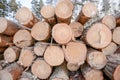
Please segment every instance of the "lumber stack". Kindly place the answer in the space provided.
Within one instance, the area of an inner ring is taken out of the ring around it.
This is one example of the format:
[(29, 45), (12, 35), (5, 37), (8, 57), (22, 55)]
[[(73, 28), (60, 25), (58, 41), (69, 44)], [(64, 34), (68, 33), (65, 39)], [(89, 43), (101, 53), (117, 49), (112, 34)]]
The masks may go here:
[(21, 24), (16, 23), (12, 21), (2, 17), (0, 17), (0, 59), (3, 58), (5, 59), (1, 60), (0, 61), (0, 80), (56, 80), (120, 80), (120, 24), (120, 16), (106, 15), (100, 20), (94, 23), (90, 26), (86, 28), (84, 26), (85, 23), (98, 14), (97, 6), (94, 3), (90, 2), (83, 4), (82, 10), (75, 21), (71, 22), (71, 19), (74, 7), (72, 2), (69, 0), (60, 0), (55, 7), (51, 5), (47, 5), (43, 6), (41, 10), (39, 10), (44, 20), (45, 21), (40, 21), (27, 7), (23, 7), (17, 10), (16, 17), (15, 17)]

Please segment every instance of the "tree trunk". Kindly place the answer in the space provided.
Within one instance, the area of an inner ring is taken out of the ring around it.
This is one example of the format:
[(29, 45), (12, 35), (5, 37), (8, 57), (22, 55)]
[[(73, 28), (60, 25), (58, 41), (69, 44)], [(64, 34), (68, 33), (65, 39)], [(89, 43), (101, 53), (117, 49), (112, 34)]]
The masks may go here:
[(93, 69), (88, 65), (86, 64), (84, 64), (81, 68), (82, 73), (85, 79), (86, 80), (104, 80), (103, 74), (101, 70)]
[(0, 33), (3, 34), (10, 36), (13, 36), (20, 28), (21, 27), (17, 24), (13, 22), (2, 17), (0, 17)]
[(34, 39), (40, 41), (45, 41), (49, 39), (50, 37), (51, 28), (48, 23), (44, 22), (38, 22), (38, 24), (37, 22), (31, 30), (31, 34)]
[(9, 37), (4, 35), (0, 35), (0, 46), (2, 50), (2, 47), (6, 47), (11, 46), (14, 44), (12, 43), (13, 37)]
[(105, 74), (112, 80), (120, 80), (120, 74), (119, 76), (120, 70), (120, 54), (111, 54), (113, 55), (107, 56), (108, 61), (103, 71), (104, 71)]
[(89, 2), (85, 4), (84, 5), (81, 12), (80, 11), (79, 15), (76, 20), (77, 21), (81, 23), (83, 25), (91, 18), (96, 16), (97, 12), (97, 8), (96, 5), (90, 2)]
[(50, 75), (52, 71), (52, 67), (45, 62), (45, 61), (41, 59), (37, 59), (39, 60), (36, 60), (33, 64), (31, 68), (31, 71), (33, 74), (41, 79), (47, 79)]
[[(59, 23), (55, 25), (52, 30), (52, 36), (57, 43), (61, 44), (65, 44), (69, 42), (72, 38), (73, 34), (72, 33), (72, 29), (70, 28), (71, 27), (64, 23)], [(64, 36), (64, 37), (63, 38), (63, 36)]]
[[(22, 73), (23, 69), (23, 68), (16, 63), (13, 63), (11, 64), (4, 69), (5, 70), (0, 71), (0, 75), (1, 73), (0, 78), (1, 80), (18, 80), (20, 77)], [(4, 75), (5, 75), (5, 76), (4, 77)], [(3, 79), (1, 79), (1, 78), (2, 78)]]
[[(23, 25), (30, 28), (33, 27), (34, 24), (38, 22), (38, 20), (30, 10), (26, 7), (23, 7), (19, 9), (16, 14), (16, 19)], [(27, 14), (27, 15), (26, 16), (26, 14)]]
[(67, 67), (70, 71), (77, 71), (79, 69), (80, 65), (82, 65), (85, 61), (87, 53), (87, 49), (85, 45), (86, 44), (84, 44), (81, 42), (68, 42), (70, 43), (66, 44), (66, 48), (64, 45), (63, 48), (65, 54), (65, 58), (67, 62), (68, 62)]
[(4, 59), (8, 62), (13, 62), (17, 59), (18, 59), (20, 51), (20, 49), (15, 46), (11, 47), (8, 47), (4, 52)]
[(46, 21), (47, 22), (52, 26), (54, 26), (56, 24), (55, 11), (54, 7), (51, 5), (45, 5), (47, 6), (43, 6), (40, 12), (43, 17)]
[(31, 46), (33, 44), (33, 40), (31, 35), (29, 31), (27, 30), (21, 30), (17, 31), (13, 38), (13, 42), (16, 46), (21, 48)]
[(64, 54), (62, 48), (61, 48), (58, 46), (51, 46), (47, 47), (47, 48), (44, 54), (44, 58), (47, 63), (52, 66), (56, 66), (61, 65), (64, 61)]
[[(55, 8), (55, 13), (57, 18), (57, 22), (60, 23), (64, 23), (69, 24), (71, 22), (72, 10), (68, 5), (68, 4), (63, 1), (63, 2), (58, 3)], [(64, 10), (64, 11), (63, 12), (63, 10)]]
[(26, 47), (22, 48), (19, 58), (18, 62), (19, 64), (25, 66), (23, 67), (27, 67), (31, 66), (32, 63), (35, 57), (34, 55), (33, 48), (31, 47)]

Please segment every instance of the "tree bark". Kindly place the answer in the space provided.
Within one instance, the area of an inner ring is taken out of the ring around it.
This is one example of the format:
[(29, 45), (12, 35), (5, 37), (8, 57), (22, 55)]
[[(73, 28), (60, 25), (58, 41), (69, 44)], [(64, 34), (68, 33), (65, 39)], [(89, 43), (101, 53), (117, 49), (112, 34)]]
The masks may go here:
[(12, 46), (14, 44), (12, 43), (13, 37), (9, 37), (4, 35), (0, 35), (0, 45), (1, 49), (4, 47)]
[(63, 63), (63, 64), (57, 67), (56, 67), (54, 71), (50, 77), (50, 79), (48, 80), (69, 80), (68, 71), (66, 67), (66, 63)]
[(0, 34), (4, 34), (9, 36), (13, 36), (20, 28), (20, 25), (17, 24), (13, 22), (2, 17), (0, 17)]
[(103, 71), (104, 71), (105, 74), (112, 80), (120, 80), (120, 74), (119, 76), (120, 70), (120, 54), (111, 54), (113, 55), (107, 56), (108, 61)]
[[(63, 2), (58, 3), (55, 8), (55, 13), (57, 18), (57, 22), (60, 23), (64, 23), (69, 24), (71, 22), (72, 10), (68, 5), (68, 4), (63, 1)], [(63, 10), (64, 10), (64, 11), (63, 12)]]
[(55, 12), (55, 8), (51, 5), (46, 5), (45, 7), (44, 5), (40, 11), (41, 14), (46, 21), (47, 22), (52, 26), (54, 26), (56, 23)]
[(81, 68), (82, 73), (85, 79), (86, 80), (104, 80), (103, 74), (101, 70), (94, 69), (89, 66), (90, 65), (84, 64)]
[(119, 37), (120, 31), (120, 27), (116, 27), (113, 31), (113, 40), (116, 44), (120, 45), (120, 35)]
[[(23, 25), (27, 27), (32, 28), (34, 24), (38, 22), (39, 21), (31, 11), (26, 7), (23, 7), (19, 9), (16, 14), (16, 19)], [(26, 14), (27, 14), (27, 15), (26, 16)]]
[(96, 16), (97, 12), (97, 8), (96, 5), (90, 2), (89, 2), (85, 4), (84, 5), (81, 12), (80, 11), (79, 15), (76, 20), (77, 21), (81, 23), (83, 25), (91, 18)]

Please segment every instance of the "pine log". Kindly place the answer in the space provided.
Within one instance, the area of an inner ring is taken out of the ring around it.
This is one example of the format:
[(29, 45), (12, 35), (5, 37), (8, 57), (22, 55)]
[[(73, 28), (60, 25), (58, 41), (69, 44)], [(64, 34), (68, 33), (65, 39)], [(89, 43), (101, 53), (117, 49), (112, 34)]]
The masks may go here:
[(37, 56), (43, 56), (46, 49), (48, 45), (47, 43), (41, 42), (37, 42), (36, 44), (35, 42), (34, 51)]
[(57, 18), (57, 22), (60, 23), (65, 23), (69, 24), (71, 20), (72, 13), (72, 9), (70, 8), (68, 4), (67, 5), (64, 1), (59, 3), (58, 3), (55, 8), (55, 13)]
[(88, 65), (84, 64), (81, 68), (82, 73), (85, 79), (86, 80), (104, 80), (103, 73), (101, 70), (94, 69), (92, 68)]
[(52, 36), (57, 43), (61, 44), (65, 44), (69, 42), (72, 38), (73, 35), (72, 30), (70, 27), (71, 26), (66, 25), (68, 24), (63, 23), (59, 23), (55, 25), (52, 30)]
[(36, 76), (41, 79), (47, 79), (50, 75), (52, 71), (52, 67), (45, 62), (45, 61), (41, 59), (37, 59), (39, 60), (36, 60), (33, 64), (31, 68), (31, 72)]
[(51, 5), (46, 5), (42, 7), (40, 11), (41, 14), (44, 19), (52, 26), (56, 24), (55, 12), (55, 8)]
[(31, 34), (34, 39), (40, 41), (44, 41), (49, 39), (50, 37), (51, 28), (48, 23), (44, 22), (39, 22), (35, 24), (31, 30)]
[(118, 46), (117, 51), (116, 49), (115, 54), (120, 54), (120, 46)]
[(20, 80), (33, 80), (33, 75), (29, 72), (23, 72), (20, 78)]
[(110, 44), (112, 39), (112, 35), (111, 31), (107, 26), (102, 23), (96, 23), (94, 24), (89, 28), (83, 31), (85, 31), (83, 34), (83, 38), (85, 41), (86, 43), (87, 41), (87, 45), (88, 44), (94, 48), (99, 49), (100, 49), (104, 48)]
[(59, 3), (62, 2), (66, 3), (68, 5), (73, 12), (74, 6), (71, 0), (59, 0)]
[(4, 35), (0, 35), (0, 47), (2, 48), (3, 47), (7, 47), (13, 45), (12, 41), (13, 39), (13, 37), (9, 37)]
[(119, 37), (120, 33), (120, 26), (118, 27), (116, 27), (113, 32), (113, 40), (116, 44), (120, 45), (120, 35)]
[(13, 62), (17, 59), (18, 59), (20, 51), (20, 49), (15, 46), (11, 46), (13, 47), (8, 47), (4, 52), (4, 59), (8, 62)]
[(119, 13), (117, 14), (116, 14), (115, 18), (116, 16), (116, 26), (120, 26), (120, 13)]
[(64, 54), (62, 48), (61, 48), (58, 46), (48, 46), (44, 54), (44, 58), (47, 63), (52, 66), (56, 66), (61, 65), (64, 61)]
[(69, 23), (71, 24), (69, 25), (72, 29), (74, 37), (80, 37), (82, 34), (84, 28), (82, 24), (78, 22), (71, 22), (73, 23)]
[(5, 47), (0, 47), (0, 53), (2, 53), (7, 49)]
[(68, 71), (66, 67), (66, 63), (63, 63), (63, 64), (57, 67), (56, 67), (54, 71), (50, 77), (50, 79), (48, 80), (69, 80)]
[(97, 12), (97, 8), (95, 4), (90, 2), (88, 2), (85, 4), (84, 5), (81, 12), (79, 14), (76, 20), (77, 21), (81, 23), (83, 25), (91, 18), (96, 16)]
[(93, 68), (96, 69), (100, 69), (104, 68), (107, 62), (107, 58), (106, 58), (105, 54), (104, 54), (101, 52), (93, 49), (89, 49), (88, 51), (87, 60), (88, 64)]
[(120, 54), (113, 54), (109, 56), (107, 56), (108, 61), (105, 68), (103, 69), (105, 70), (103, 70), (106, 75), (112, 80), (120, 80), (120, 73), (119, 75), (120, 71)]
[(26, 67), (32, 66), (31, 65), (35, 57), (34, 55), (33, 48), (31, 47), (25, 47), (23, 48), (22, 48), (19, 58), (18, 63), (23, 66)]
[(0, 34), (4, 34), (9, 36), (13, 36), (20, 28), (21, 27), (17, 24), (13, 22), (2, 17), (0, 17)]
[(102, 22), (103, 23), (109, 27), (110, 29), (114, 29), (116, 26), (116, 20), (114, 16), (110, 15), (107, 15), (103, 17)]
[(27, 30), (21, 30), (17, 31), (13, 38), (13, 42), (16, 46), (21, 48), (31, 46), (33, 44), (33, 40), (31, 35), (29, 31)]
[[(19, 66), (17, 63), (13, 63), (8, 66), (3, 71), (1, 71), (1, 73), (2, 75), (0, 75), (0, 80), (1, 80), (2, 77), (2, 80), (18, 80), (20, 77), (22, 73), (23, 69), (21, 66)], [(3, 74), (5, 74), (3, 75)], [(5, 76), (4, 76), (5, 75)]]
[(111, 42), (108, 46), (102, 49), (102, 53), (106, 54), (104, 55), (109, 55), (114, 54), (114, 53), (117, 49), (117, 45), (113, 42)]
[[(30, 28), (33, 27), (34, 24), (38, 22), (38, 20), (30, 10), (26, 7), (23, 7), (19, 9), (18, 10), (16, 14), (16, 19), (23, 25)], [(26, 14), (27, 14), (27, 15), (26, 16)]]
[(69, 72), (70, 80), (85, 80), (85, 79), (82, 74), (81, 71), (77, 70), (79, 71)]
[(86, 57), (87, 53), (87, 49), (85, 45), (86, 44), (84, 44), (81, 42), (68, 42), (70, 43), (66, 44), (66, 48), (64, 45), (63, 48), (65, 54), (65, 58), (67, 62), (68, 62), (67, 67), (70, 71), (74, 71), (78, 70), (78, 69), (80, 66), (81, 65), (85, 62)]

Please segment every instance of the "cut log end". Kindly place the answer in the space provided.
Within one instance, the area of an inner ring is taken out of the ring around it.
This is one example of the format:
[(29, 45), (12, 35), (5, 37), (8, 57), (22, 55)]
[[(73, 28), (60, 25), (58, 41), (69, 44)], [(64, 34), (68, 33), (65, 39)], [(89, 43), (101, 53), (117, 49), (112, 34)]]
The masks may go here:
[(112, 34), (109, 28), (105, 25), (101, 23), (97, 23), (95, 24), (89, 29), (88, 30), (86, 34), (86, 40), (90, 46), (94, 47), (95, 48), (100, 49), (105, 47), (111, 42), (112, 38)]
[(12, 76), (9, 72), (5, 70), (1, 70), (0, 73), (0, 80), (13, 80)]
[(115, 43), (111, 42), (108, 46), (102, 49), (102, 51), (105, 55), (109, 55), (114, 54), (114, 53), (117, 49), (117, 45)]
[(77, 71), (80, 67), (81, 66), (77, 64), (73, 64), (68, 62), (67, 65), (67, 69), (71, 71)]
[(75, 38), (76, 37), (80, 37), (82, 34), (84, 28), (83, 25), (78, 22), (72, 22), (72, 24), (71, 22), (69, 26), (73, 29), (72, 30)]
[(29, 31), (25, 30), (20, 30), (18, 31), (17, 31), (13, 38), (13, 42), (16, 46), (21, 48), (25, 47), (30, 46), (33, 44), (33, 40), (31, 35)]
[(33, 74), (41, 79), (47, 79), (50, 75), (52, 71), (52, 68), (43, 60), (36, 60), (33, 64), (31, 70)]
[(84, 75), (85, 79), (86, 80), (104, 80), (102, 71), (96, 70), (92, 69), (94, 70), (91, 70)]
[(75, 65), (79, 65), (78, 66), (84, 63), (86, 58), (87, 53), (87, 49), (85, 45), (86, 44), (84, 44), (80, 42), (69, 42), (66, 46), (66, 48), (63, 47), (63, 49), (65, 53), (65, 57), (66, 61), (69, 61), (67, 62), (71, 63)]
[(89, 53), (88, 52), (87, 61), (92, 68), (96, 69), (100, 69), (104, 68), (107, 62), (107, 58), (106, 57), (102, 52), (97, 51), (93, 51)]
[[(31, 12), (28, 8), (24, 7), (23, 7), (19, 9), (16, 14), (16, 19), (23, 24), (28, 24), (30, 21), (32, 17), (33, 19), (33, 16)], [(26, 16), (26, 14), (27, 14), (27, 15)]]
[(67, 24), (63, 23), (58, 23), (60, 24), (56, 24), (53, 28), (52, 31), (52, 35), (55, 41), (60, 44), (65, 44), (69, 42), (72, 38), (72, 30)]
[(120, 35), (119, 37), (120, 31), (120, 26), (116, 28), (115, 28), (113, 32), (113, 40), (116, 44), (120, 44)]
[(45, 18), (50, 18), (54, 17), (55, 13), (54, 8), (52, 5), (45, 5), (47, 6), (43, 6), (40, 12), (41, 12), (41, 15)]
[(0, 18), (0, 33), (3, 33), (7, 28), (7, 20), (5, 18), (1, 17)]
[(82, 13), (87, 17), (94, 17), (97, 13), (97, 9), (96, 5), (90, 2), (89, 2), (85, 4), (82, 9)]
[(63, 51), (60, 47), (56, 46), (51, 46), (47, 47), (47, 48), (44, 54), (44, 58), (47, 63), (52, 66), (56, 66), (61, 65), (64, 61), (64, 55)]
[(6, 49), (4, 53), (4, 59), (8, 62), (13, 62), (18, 58), (19, 54), (19, 49), (16, 47), (10, 47)]
[(116, 26), (116, 21), (115, 17), (114, 17), (111, 15), (107, 15), (103, 17), (102, 22), (103, 23), (109, 27), (110, 29), (114, 29)]
[(115, 70), (113, 76), (114, 80), (120, 80), (120, 65), (118, 65)]
[(50, 35), (50, 31), (51, 29), (48, 23), (44, 22), (40, 22), (36, 23), (33, 27), (31, 31), (31, 34), (33, 38), (39, 41), (43, 41), (49, 39)]
[(29, 67), (32, 63), (32, 62), (34, 59), (35, 58), (34, 55), (33, 50), (32, 52), (31, 47), (26, 47), (24, 48), (23, 48), (20, 54), (20, 56), (18, 62), (19, 64), (24, 66), (25, 67)]

